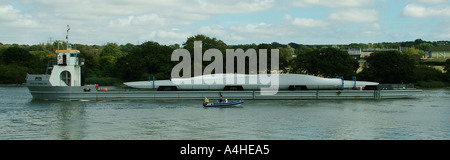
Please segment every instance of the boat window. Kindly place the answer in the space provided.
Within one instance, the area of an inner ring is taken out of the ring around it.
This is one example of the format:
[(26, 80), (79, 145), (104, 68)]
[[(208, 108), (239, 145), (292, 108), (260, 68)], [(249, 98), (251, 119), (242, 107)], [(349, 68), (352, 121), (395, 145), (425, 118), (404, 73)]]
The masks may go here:
[(290, 85), (288, 88), (288, 90), (308, 90), (306, 86), (304, 85)]
[(63, 81), (66, 85), (71, 86), (71, 75), (69, 71), (63, 71), (62, 73), (61, 71), (60, 77), (61, 81)]
[(178, 88), (175, 86), (159, 86), (157, 90), (158, 91), (178, 91)]
[(364, 89), (365, 90), (378, 90), (379, 89), (378, 85), (366, 85)]
[(63, 65), (67, 65), (67, 57), (65, 53), (63, 56), (62, 66)]
[(223, 90), (226, 91), (243, 91), (244, 90), (242, 86), (225, 86)]
[(38, 81), (42, 81), (42, 77), (35, 77), (35, 80)]

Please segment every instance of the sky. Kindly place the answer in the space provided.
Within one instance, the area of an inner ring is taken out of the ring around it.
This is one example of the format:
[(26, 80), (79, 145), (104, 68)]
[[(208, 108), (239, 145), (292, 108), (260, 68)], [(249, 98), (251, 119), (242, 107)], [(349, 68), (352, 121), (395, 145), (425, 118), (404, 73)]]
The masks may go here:
[(413, 41), (418, 38), (428, 41), (450, 40), (450, 0), (1, 0), (0, 5), (0, 42), (4, 44), (24, 44), (33, 45), (58, 40), (65, 40), (66, 36), (67, 25), (70, 25), (69, 39), (71, 43), (94, 45), (103, 45), (107, 43), (127, 44), (125, 43), (140, 44), (146, 41), (154, 41), (164, 45), (181, 44), (189, 37), (200, 34), (219, 39), (230, 45), (255, 43), (256, 44), (278, 42), (284, 44), (292, 42), (300, 44), (337, 44), (394, 42)]

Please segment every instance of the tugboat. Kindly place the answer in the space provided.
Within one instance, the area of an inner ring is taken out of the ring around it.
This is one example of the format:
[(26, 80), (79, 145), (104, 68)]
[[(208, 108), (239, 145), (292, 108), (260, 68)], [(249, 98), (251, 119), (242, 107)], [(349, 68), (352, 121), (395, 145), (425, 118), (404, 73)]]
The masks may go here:
[(69, 43), (68, 39), (68, 35), (70, 28), (68, 24), (67, 37), (66, 35), (67, 42), (66, 49), (59, 49), (55, 51), (56, 55), (56, 60), (49, 61), (47, 67), (45, 74), (27, 74), (26, 83), (27, 86), (34, 99), (54, 100), (59, 99), (64, 99), (70, 97), (71, 93), (82, 92), (87, 92), (96, 91), (95, 86), (84, 86), (85, 74), (84, 69), (85, 61), (83, 58), (79, 58), (80, 52), (79, 50), (72, 49)]

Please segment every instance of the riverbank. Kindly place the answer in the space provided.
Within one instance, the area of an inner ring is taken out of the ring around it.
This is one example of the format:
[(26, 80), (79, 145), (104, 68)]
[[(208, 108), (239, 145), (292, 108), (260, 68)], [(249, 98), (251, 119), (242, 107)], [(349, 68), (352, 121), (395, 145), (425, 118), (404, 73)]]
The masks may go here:
[(0, 84), (0, 87), (17, 87), (26, 86), (26, 84), (24, 83), (22, 84)]
[(416, 83), (415, 82), (415, 87), (421, 89), (426, 89), (437, 88), (435, 89), (442, 88), (450, 88), (450, 83), (446, 82), (436, 81), (420, 81)]

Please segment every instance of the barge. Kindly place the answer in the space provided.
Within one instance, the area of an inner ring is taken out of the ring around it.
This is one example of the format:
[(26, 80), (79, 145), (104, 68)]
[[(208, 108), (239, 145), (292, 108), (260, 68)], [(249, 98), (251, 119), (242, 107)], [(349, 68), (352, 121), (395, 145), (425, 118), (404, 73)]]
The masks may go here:
[[(137, 100), (196, 99), (200, 100), (206, 97), (213, 99), (218, 99), (220, 94), (229, 99), (258, 100), (310, 100), (333, 99), (383, 99), (406, 98), (413, 98), (415, 94), (421, 92), (422, 90), (412, 88), (408, 89), (395, 89), (385, 90), (376, 82), (358, 81), (354, 80), (350, 81), (339, 78), (324, 78), (307, 75), (295, 74), (249, 75), (234, 74), (206, 75), (184, 79), (156, 80), (129, 82), (123, 83), (128, 87), (108, 87), (93, 85), (84, 85), (84, 59), (78, 57), (81, 51), (68, 49), (66, 50), (56, 50), (57, 59), (56, 63), (48, 65), (46, 74), (28, 74), (26, 84), (30, 92), (34, 99), (47, 100)], [(249, 83), (250, 79), (256, 79), (261, 78), (258, 76), (278, 76), (277, 91), (273, 94), (264, 94), (261, 88), (269, 87), (268, 84), (263, 84), (257, 81), (256, 83)], [(220, 81), (224, 83), (217, 84), (193, 83), (197, 80), (205, 80), (212, 77), (214, 82)], [(226, 83), (230, 78), (235, 80), (235, 83)], [(237, 83), (241, 77), (244, 79), (243, 83)], [(194, 82), (192, 83), (180, 83), (182, 82)]]

